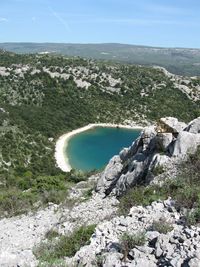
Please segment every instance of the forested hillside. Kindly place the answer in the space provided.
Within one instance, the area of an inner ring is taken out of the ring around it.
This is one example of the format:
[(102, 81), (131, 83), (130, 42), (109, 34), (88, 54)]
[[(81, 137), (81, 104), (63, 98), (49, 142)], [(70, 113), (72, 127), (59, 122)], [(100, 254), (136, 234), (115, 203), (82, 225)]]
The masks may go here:
[(177, 74), (184, 75), (194, 76), (195, 75), (200, 75), (200, 49), (190, 48), (178, 48), (156, 47), (133, 45), (128, 44), (110, 43), (88, 44), (59, 43), (24, 43), (0, 43), (0, 48), (13, 52), (18, 53), (41, 53), (60, 54), (70, 56), (78, 56), (87, 58), (91, 58), (101, 60), (110, 60), (114, 62), (121, 62), (133, 64), (139, 64), (148, 66), (152, 66), (156, 65), (161, 66), (167, 68), (167, 70)]

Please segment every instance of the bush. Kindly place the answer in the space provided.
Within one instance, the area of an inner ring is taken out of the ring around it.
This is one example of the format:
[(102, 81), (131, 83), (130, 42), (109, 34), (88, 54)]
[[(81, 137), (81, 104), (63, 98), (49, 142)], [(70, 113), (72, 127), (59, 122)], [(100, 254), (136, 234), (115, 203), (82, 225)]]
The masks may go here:
[(185, 217), (185, 221), (186, 225), (194, 225), (198, 223), (200, 223), (200, 209), (199, 207), (197, 208), (192, 211), (188, 211)]
[(126, 233), (123, 234), (120, 239), (122, 253), (124, 254), (124, 259), (126, 259), (130, 250), (137, 246), (141, 246), (145, 244), (146, 240), (145, 233), (143, 232), (137, 233), (132, 235), (126, 232)]
[[(52, 233), (48, 234), (47, 233), (48, 241), (49, 242), (45, 242), (41, 243), (39, 247), (35, 249), (35, 255), (40, 261), (49, 262), (53, 262), (63, 258), (64, 256), (70, 257), (74, 256), (77, 251), (83, 246), (84, 246), (90, 243), (89, 242), (90, 238), (94, 231), (96, 226), (94, 225), (91, 225), (87, 226), (82, 226), (78, 229), (73, 232), (70, 236), (59, 236), (59, 237), (53, 233), (53, 237), (52, 237)], [(56, 238), (54, 238), (55, 235)]]
[(167, 222), (166, 220), (162, 219), (158, 221), (154, 221), (152, 224), (151, 228), (150, 228), (152, 231), (156, 231), (162, 234), (166, 234), (171, 231), (173, 230), (173, 229), (172, 225)]
[(45, 238), (49, 240), (52, 240), (56, 238), (57, 237), (59, 237), (59, 233), (56, 231), (52, 229), (50, 230), (45, 234)]
[(85, 200), (87, 200), (91, 198), (92, 196), (92, 194), (94, 190), (94, 188), (92, 188), (88, 189), (87, 191), (85, 191), (83, 195)]
[(160, 186), (149, 186), (147, 187), (143, 186), (139, 186), (131, 189), (124, 195), (119, 199), (119, 213), (125, 215), (127, 214), (132, 206), (141, 205), (146, 206), (152, 203), (153, 201), (166, 198), (165, 197), (165, 194), (164, 189), (159, 187)]
[(152, 171), (153, 175), (156, 176), (157, 176), (163, 173), (164, 171), (164, 167), (161, 165), (159, 165), (155, 167)]
[(10, 189), (5, 192), (0, 192), (0, 216), (15, 216), (26, 212), (32, 208), (33, 208), (33, 203), (37, 201), (38, 199), (36, 194), (29, 192), (22, 192), (16, 189), (12, 188), (13, 189)]

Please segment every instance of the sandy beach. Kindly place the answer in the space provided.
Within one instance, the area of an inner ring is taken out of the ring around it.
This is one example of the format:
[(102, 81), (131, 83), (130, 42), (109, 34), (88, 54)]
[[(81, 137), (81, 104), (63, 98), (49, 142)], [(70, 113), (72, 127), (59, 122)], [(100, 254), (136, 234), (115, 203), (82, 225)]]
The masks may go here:
[(69, 163), (69, 161), (67, 157), (65, 152), (68, 144), (69, 139), (73, 136), (79, 133), (90, 129), (98, 126), (103, 127), (112, 127), (117, 128), (117, 127), (121, 128), (134, 129), (143, 129), (143, 127), (139, 126), (134, 126), (117, 124), (101, 123), (97, 123), (95, 124), (90, 124), (86, 126), (76, 129), (61, 136), (59, 138), (56, 143), (55, 150), (55, 157), (57, 165), (63, 172), (68, 172), (72, 169)]

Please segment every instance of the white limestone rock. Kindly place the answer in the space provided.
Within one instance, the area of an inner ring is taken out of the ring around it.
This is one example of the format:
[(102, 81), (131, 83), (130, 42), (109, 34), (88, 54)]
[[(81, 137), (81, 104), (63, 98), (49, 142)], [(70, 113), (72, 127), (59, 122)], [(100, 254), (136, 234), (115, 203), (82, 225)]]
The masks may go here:
[(199, 145), (200, 145), (200, 134), (194, 134), (189, 132), (183, 131), (181, 132), (180, 132), (177, 138), (175, 143), (174, 144), (172, 155), (173, 156), (179, 157), (183, 157), (190, 153), (194, 153)]
[(179, 122), (177, 118), (171, 117), (167, 117), (165, 118), (161, 118), (158, 123), (157, 128), (156, 127), (157, 132), (162, 133), (178, 133), (182, 131), (187, 125), (183, 122)]
[(159, 150), (164, 152), (167, 151), (167, 150), (169, 146), (172, 142), (173, 141), (173, 137), (172, 133), (158, 133), (156, 137), (157, 142), (158, 146), (158, 148)]
[(99, 180), (98, 181), (96, 188), (97, 192), (105, 193), (107, 191), (111, 192), (113, 185), (114, 187), (115, 183), (119, 177), (123, 168), (123, 165), (119, 156), (114, 156), (109, 162)]
[(186, 128), (183, 130), (194, 134), (200, 134), (200, 117), (197, 118), (190, 122)]
[(200, 260), (197, 258), (193, 258), (189, 260), (188, 265), (190, 267), (200, 267)]
[(119, 253), (110, 253), (105, 256), (105, 261), (103, 263), (103, 267), (121, 267), (122, 265), (121, 259), (123, 258), (123, 255)]

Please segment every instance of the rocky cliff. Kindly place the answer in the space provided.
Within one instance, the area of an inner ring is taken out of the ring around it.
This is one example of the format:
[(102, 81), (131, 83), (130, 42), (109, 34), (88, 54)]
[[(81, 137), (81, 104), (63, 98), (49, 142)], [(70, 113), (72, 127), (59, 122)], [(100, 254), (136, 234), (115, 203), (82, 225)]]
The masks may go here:
[(176, 118), (170, 117), (162, 118), (158, 121), (157, 125), (146, 128), (143, 130), (140, 136), (129, 148), (125, 148), (116, 156), (112, 158), (102, 174), (97, 184), (96, 191), (107, 195), (111, 194), (112, 195), (120, 196), (130, 188), (136, 185), (147, 184), (151, 183), (154, 179), (155, 176), (162, 175), (171, 169), (175, 171), (175, 165), (183, 159), (187, 157), (187, 155), (194, 152), (200, 144), (200, 117), (192, 121), (187, 126), (184, 122), (179, 122)]

